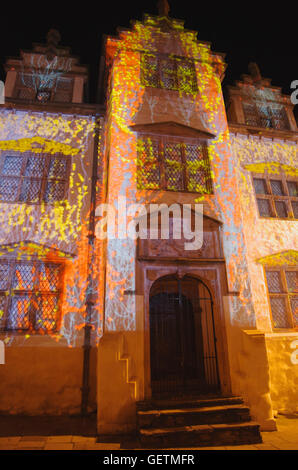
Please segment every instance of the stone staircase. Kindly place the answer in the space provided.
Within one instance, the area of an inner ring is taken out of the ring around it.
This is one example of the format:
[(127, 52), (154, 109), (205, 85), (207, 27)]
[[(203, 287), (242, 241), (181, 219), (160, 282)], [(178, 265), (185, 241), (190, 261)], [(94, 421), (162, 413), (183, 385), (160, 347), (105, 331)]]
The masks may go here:
[(204, 399), (189, 398), (173, 400), (167, 399), (156, 399), (137, 403), (137, 419), (139, 440), (142, 447), (155, 449), (160, 448), (202, 447), (262, 443), (258, 424), (251, 421), (249, 408), (244, 405), (242, 397), (214, 397), (214, 398)]

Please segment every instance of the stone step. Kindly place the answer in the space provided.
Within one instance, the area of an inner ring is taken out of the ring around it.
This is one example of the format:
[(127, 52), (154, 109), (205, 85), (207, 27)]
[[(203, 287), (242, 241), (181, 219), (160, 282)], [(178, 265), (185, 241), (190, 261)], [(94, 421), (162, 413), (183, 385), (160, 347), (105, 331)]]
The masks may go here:
[(157, 399), (153, 398), (150, 400), (141, 402), (137, 402), (137, 410), (140, 411), (152, 410), (171, 409), (177, 409), (209, 407), (217, 406), (234, 405), (243, 405), (243, 399), (240, 397), (222, 397), (202, 398), (204, 399), (196, 398), (191, 398), (165, 399)]
[(252, 421), (243, 423), (230, 424), (197, 425), (166, 428), (142, 429), (139, 430), (139, 437), (141, 445), (146, 448), (158, 449), (167, 448), (202, 447), (229, 445), (248, 445), (262, 442), (258, 424)]
[(146, 410), (139, 410), (137, 413), (138, 427), (143, 429), (148, 428), (162, 428), (197, 425), (204, 424), (237, 423), (246, 422), (250, 420), (249, 408), (243, 405), (229, 405), (206, 407), (186, 408), (168, 409)]

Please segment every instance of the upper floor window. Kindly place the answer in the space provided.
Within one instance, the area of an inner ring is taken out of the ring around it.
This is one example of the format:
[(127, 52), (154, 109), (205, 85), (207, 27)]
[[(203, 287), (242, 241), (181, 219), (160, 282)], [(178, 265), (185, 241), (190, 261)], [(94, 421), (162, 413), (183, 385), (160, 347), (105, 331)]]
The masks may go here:
[(72, 102), (73, 90), (73, 79), (61, 77), (56, 78), (56, 85), (54, 89), (54, 92), (53, 101), (58, 102)]
[(175, 57), (164, 55), (142, 54), (141, 68), (142, 82), (143, 86), (148, 86), (170, 90), (178, 90), (187, 93), (196, 93), (198, 89), (197, 86), (196, 72), (194, 63), (191, 59), (180, 57)]
[(138, 138), (138, 170), (137, 174), (138, 178), (138, 189), (159, 189), (177, 191), (185, 191), (203, 193), (212, 193), (212, 188), (211, 175), (207, 148), (205, 144), (191, 141), (182, 140), (172, 137), (142, 136)]
[(37, 331), (54, 331), (57, 327), (59, 307), (59, 299), (61, 291), (61, 287), (62, 265), (57, 263), (37, 261), (23, 261), (19, 259), (0, 260), (0, 329), (4, 330)]
[(261, 217), (293, 218), (298, 219), (298, 184), (297, 180), (288, 178), (283, 175), (278, 176), (264, 175), (253, 175), (253, 181), (259, 213)]
[(70, 163), (69, 157), (58, 155), (40, 155), (29, 153), (3, 152), (0, 158), (0, 202), (18, 202), (33, 203), (37, 204), (42, 202), (51, 203), (65, 199), (67, 186)]
[(260, 102), (254, 101), (252, 102), (243, 102), (243, 108), (245, 119), (245, 123), (254, 127), (271, 128), (285, 130), (290, 128), (286, 112), (283, 106), (279, 105), (271, 104), (264, 102)]
[(298, 328), (298, 267), (291, 268), (270, 268), (266, 269), (266, 274), (267, 286), (269, 294), (271, 313), (273, 328)]
[(73, 78), (61, 77), (54, 74), (50, 75), (42, 74), (27, 74), (19, 73), (16, 88), (14, 93), (16, 98), (27, 100), (43, 102), (51, 101), (52, 102), (72, 102), (73, 86)]

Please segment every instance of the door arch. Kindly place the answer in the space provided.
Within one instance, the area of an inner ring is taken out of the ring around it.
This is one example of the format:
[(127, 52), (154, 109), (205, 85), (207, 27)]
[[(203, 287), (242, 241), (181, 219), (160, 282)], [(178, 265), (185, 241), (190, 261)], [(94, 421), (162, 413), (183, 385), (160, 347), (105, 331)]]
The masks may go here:
[(209, 289), (202, 280), (189, 275), (179, 278), (175, 275), (168, 275), (155, 280), (150, 290), (149, 305), (150, 339), (151, 381), (152, 394), (167, 393), (183, 393), (187, 392), (202, 393), (211, 393), (219, 390), (219, 381), (213, 311), (213, 299)]

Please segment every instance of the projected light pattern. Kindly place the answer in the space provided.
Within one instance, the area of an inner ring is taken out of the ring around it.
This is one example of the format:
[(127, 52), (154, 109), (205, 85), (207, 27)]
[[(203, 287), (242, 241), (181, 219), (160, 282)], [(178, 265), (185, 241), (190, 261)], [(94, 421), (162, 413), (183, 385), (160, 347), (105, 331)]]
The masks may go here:
[(246, 251), (252, 288), (256, 318), (258, 328), (271, 331), (271, 324), (263, 266), (293, 265), (297, 264), (297, 240), (295, 220), (263, 219), (259, 217), (258, 210), (256, 206), (254, 190), (250, 173), (265, 174), (274, 177), (283, 174), (287, 177), (298, 178), (298, 172), (295, 166), (298, 159), (297, 146), (293, 143), (270, 140), (252, 136), (231, 135), (231, 141), (233, 153), (238, 162), (238, 182), (242, 216), (246, 242)]
[[(60, 100), (56, 98), (57, 101), (71, 101), (71, 97), (67, 89), (71, 87), (71, 79), (62, 79), (61, 77), (71, 70), (72, 64), (72, 58), (66, 57), (60, 57), (56, 56), (50, 59), (43, 55), (35, 54), (30, 56), (30, 63), (25, 67), (23, 63), (19, 78), (19, 86), (18, 97), (26, 99), (36, 99), (41, 102), (48, 101), (53, 93), (60, 91)], [(61, 88), (64, 88), (64, 98), (61, 94)]]
[[(104, 202), (117, 206), (118, 196), (125, 196), (128, 204), (171, 202), (203, 203), (205, 215), (222, 222), (223, 249), (227, 269), (228, 291), (240, 294), (230, 300), (232, 323), (256, 327), (256, 311), (262, 323), (265, 318), (264, 286), (256, 281), (261, 275), (255, 260), (262, 257), (257, 241), (265, 232), (272, 240), (268, 252), (276, 249), (282, 238), (284, 248), (293, 236), (292, 227), (284, 234), (281, 226), (274, 230), (257, 220), (257, 212), (251, 210), (255, 202), (249, 172), (276, 171), (280, 168), (291, 173), (297, 156), (294, 145), (265, 142), (259, 139), (229, 135), (221, 87), (221, 81), (225, 68), (222, 56), (211, 51), (209, 44), (198, 41), (195, 32), (185, 30), (182, 21), (146, 16), (144, 22), (135, 22), (132, 29), (121, 31), (118, 38), (108, 37), (106, 43), (106, 65), (108, 70), (106, 124), (100, 131), (99, 163), (96, 204)], [(86, 321), (86, 299), (96, 297), (91, 320), (94, 338), (98, 340), (104, 327), (108, 330), (136, 330), (136, 297), (126, 292), (136, 292), (136, 241), (127, 238), (107, 240), (106, 245), (90, 238), (89, 225), (93, 142), (96, 128), (94, 118), (79, 117), (18, 111), (14, 112), (3, 109), (0, 116), (0, 150), (4, 152), (29, 153), (36, 156), (61, 154), (71, 162), (67, 197), (50, 205), (42, 201), (38, 204), (3, 203), (0, 215), (1, 231), (1, 245), (9, 245), (18, 241), (17, 252), (36, 254), (42, 262), (62, 260), (64, 271), (60, 329), (55, 335), (56, 339), (66, 338), (70, 346), (76, 344)], [(146, 126), (173, 122), (181, 129), (196, 130), (197, 138), (191, 135), (192, 143), (178, 133), (176, 142), (164, 142), (161, 149), (159, 137), (146, 137)], [(268, 100), (276, 96), (275, 92), (262, 89), (257, 92), (257, 100)], [(247, 232), (250, 227), (256, 227), (257, 237), (250, 233), (244, 243), (243, 227)], [(246, 86), (245, 93), (250, 98), (255, 99), (250, 86)], [(101, 325), (104, 306), (105, 304), (105, 324)], [(251, 282), (255, 285), (253, 296)], [(49, 246), (55, 251), (47, 251)]]
[[(229, 289), (241, 293), (234, 301), (232, 316), (234, 322), (240, 321), (240, 317), (245, 315), (247, 325), (255, 325), (248, 274), (235, 170), (237, 165), (232, 156), (221, 88), (221, 78), (225, 67), (220, 55), (211, 52), (209, 45), (197, 41), (195, 32), (184, 30), (182, 21), (145, 16), (144, 23), (135, 22), (132, 30), (119, 32), (119, 39), (107, 38), (106, 47), (107, 66), (110, 72), (109, 80), (107, 145), (106, 150), (109, 157), (109, 183), (108, 202), (114, 203), (120, 195), (126, 196), (129, 203), (142, 202), (158, 202), (169, 196), (160, 188), (157, 164), (151, 165), (143, 180), (144, 188), (140, 178), (137, 190), (138, 173), (137, 169), (139, 142), (133, 126), (137, 124), (174, 121), (190, 127), (208, 130), (215, 137), (208, 140), (208, 155), (210, 163), (210, 175), (213, 179), (214, 195), (206, 194), (193, 195), (189, 202), (204, 202), (204, 213), (222, 221), (225, 228), (223, 235), (224, 251), (227, 264)], [(106, 329), (111, 330), (134, 330), (136, 325), (134, 296), (125, 295), (125, 291), (134, 290), (136, 285), (135, 259), (136, 255), (136, 243), (131, 240), (109, 240), (107, 246), (107, 258)], [(189, 87), (179, 86), (176, 57), (185, 58), (186, 62), (193, 64), (196, 76), (196, 87), (191, 74), (179, 83), (187, 83)], [(175, 163), (178, 172), (172, 175), (171, 189), (179, 190), (181, 173)], [(167, 65), (163, 67), (162, 60), (155, 57), (168, 57)], [(152, 152), (148, 151), (148, 159), (152, 158)]]
[[(89, 271), (88, 264), (90, 259), (89, 234), (90, 194), (94, 138), (96, 124), (93, 117), (76, 117), (34, 112), (10, 111), (3, 109), (0, 114), (0, 155), (17, 155), (19, 159), (26, 155), (27, 167), (36, 175), (48, 157), (52, 163), (52, 155), (60, 155), (69, 165), (69, 172), (67, 180), (67, 192), (62, 200), (53, 201), (43, 200), (39, 204), (11, 202), (2, 202), (0, 216), (0, 263), (6, 259), (12, 262), (26, 263), (23, 266), (59, 265), (63, 274), (59, 290), (59, 302), (53, 302), (53, 294), (45, 288), (48, 270), (44, 270), (39, 277), (42, 283), (39, 287), (36, 282), (33, 290), (21, 288), (23, 299), (14, 297), (14, 304), (10, 303), (10, 315), (6, 322), (6, 328), (28, 330), (24, 337), (24, 341), (36, 332), (50, 335), (57, 341), (65, 339), (71, 347), (82, 341), (80, 331), (85, 324), (87, 296), (97, 294), (98, 285), (94, 281), (98, 274), (97, 268), (101, 263), (96, 263), (92, 272), (93, 280), (88, 280)], [(101, 306), (99, 302), (93, 310), (91, 322), (96, 342), (101, 329), (100, 318)], [(61, 173), (61, 167), (50, 165), (47, 178)], [(7, 344), (14, 341), (14, 336), (11, 331), (7, 331), (5, 340)], [(18, 271), (20, 280), (24, 280), (25, 272)], [(0, 324), (4, 317), (4, 307), (0, 311)], [(15, 292), (19, 292), (19, 286), (10, 286)], [(10, 291), (5, 288), (1, 291), (7, 296)]]
[(137, 185), (138, 189), (161, 189), (177, 191), (185, 191), (201, 193), (210, 193), (212, 189), (209, 160), (208, 155), (208, 150), (205, 144), (198, 144), (182, 142), (178, 140), (173, 143), (173, 138), (163, 139), (143, 136), (137, 140), (138, 166), (137, 173)]

